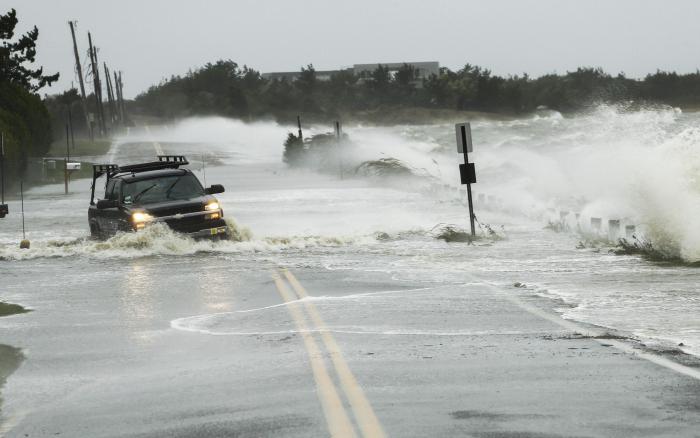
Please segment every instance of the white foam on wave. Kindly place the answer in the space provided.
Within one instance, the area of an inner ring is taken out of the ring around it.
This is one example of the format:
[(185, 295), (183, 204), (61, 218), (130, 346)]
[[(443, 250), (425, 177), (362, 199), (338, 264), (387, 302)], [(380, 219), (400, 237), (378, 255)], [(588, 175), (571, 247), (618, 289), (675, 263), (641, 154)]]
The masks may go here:
[(232, 239), (215, 241), (207, 240), (196, 240), (176, 232), (161, 224), (155, 224), (137, 232), (120, 233), (104, 241), (95, 240), (86, 237), (68, 240), (56, 239), (33, 241), (30, 249), (20, 249), (15, 245), (0, 245), (0, 260), (28, 260), (40, 258), (78, 257), (89, 257), (99, 259), (123, 259), (165, 255), (170, 256), (184, 256), (202, 253), (225, 254), (278, 252), (288, 250), (299, 250), (320, 247), (337, 247), (358, 244), (377, 243), (373, 236), (275, 236), (255, 238), (247, 228), (238, 226), (233, 219), (227, 218)]

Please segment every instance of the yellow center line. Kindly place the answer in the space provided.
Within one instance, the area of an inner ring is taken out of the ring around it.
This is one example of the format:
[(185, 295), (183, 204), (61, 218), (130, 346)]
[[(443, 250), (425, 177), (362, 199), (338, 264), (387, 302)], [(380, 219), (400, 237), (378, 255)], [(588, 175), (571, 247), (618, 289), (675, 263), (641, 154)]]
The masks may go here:
[[(152, 142), (157, 155), (164, 155), (164, 152), (160, 143), (155, 141)], [(145, 129), (149, 135), (150, 137), (150, 127), (147, 125), (145, 125)]]
[(328, 427), (332, 437), (345, 438), (355, 438), (356, 434), (353, 426), (346, 412), (342, 402), (327, 370), (323, 356), (313, 336), (307, 327), (303, 314), (293, 301), (296, 301), (296, 297), (289, 289), (277, 273), (273, 273), (273, 279), (278, 291), (285, 303), (289, 303), (287, 307), (303, 339), (311, 364), (314, 378), (318, 391), (318, 396), (322, 406)]
[[(337, 373), (343, 390), (352, 408), (356, 420), (364, 437), (380, 438), (385, 437), (383, 429), (362, 389), (347, 364), (338, 345), (320, 315), (315, 305), (307, 300), (303, 300), (304, 305), (314, 324), (321, 334), (322, 339), (330, 355), (333, 364)], [(283, 273), (301, 300), (307, 298), (308, 294), (299, 282), (290, 271), (284, 269)]]

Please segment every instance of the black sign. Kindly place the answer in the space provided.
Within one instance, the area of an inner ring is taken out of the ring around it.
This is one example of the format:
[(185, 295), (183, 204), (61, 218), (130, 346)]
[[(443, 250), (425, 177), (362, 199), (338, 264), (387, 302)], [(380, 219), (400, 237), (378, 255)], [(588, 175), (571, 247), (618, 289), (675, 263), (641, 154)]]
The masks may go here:
[(475, 168), (474, 163), (469, 163), (467, 164), (461, 164), (459, 165), (461, 181), (461, 184), (471, 184), (476, 183)]

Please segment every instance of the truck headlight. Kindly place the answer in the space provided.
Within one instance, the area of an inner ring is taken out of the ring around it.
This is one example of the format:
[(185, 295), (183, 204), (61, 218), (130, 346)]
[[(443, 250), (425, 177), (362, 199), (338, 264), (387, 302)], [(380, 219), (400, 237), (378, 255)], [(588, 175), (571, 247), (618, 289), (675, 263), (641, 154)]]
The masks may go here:
[(205, 205), (205, 211), (209, 211), (212, 213), (208, 215), (207, 214), (207, 218), (211, 220), (220, 219), (222, 213), (220, 210), (220, 206), (218, 202), (219, 201), (212, 201)]
[(150, 214), (143, 212), (134, 212), (132, 215), (132, 220), (134, 224), (140, 224), (151, 221), (153, 218)]

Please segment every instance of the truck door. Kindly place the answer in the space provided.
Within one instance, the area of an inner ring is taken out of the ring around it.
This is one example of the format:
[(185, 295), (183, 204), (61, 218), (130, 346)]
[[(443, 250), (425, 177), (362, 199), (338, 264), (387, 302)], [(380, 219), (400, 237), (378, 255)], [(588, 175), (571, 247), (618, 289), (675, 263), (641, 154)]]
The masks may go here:
[[(99, 226), (103, 233), (110, 236), (115, 234), (119, 230), (119, 226), (122, 213), (119, 207), (100, 210), (101, 213), (98, 220)], [(121, 181), (119, 180), (110, 179), (106, 186), (105, 195), (104, 199), (120, 201), (120, 185)]]

